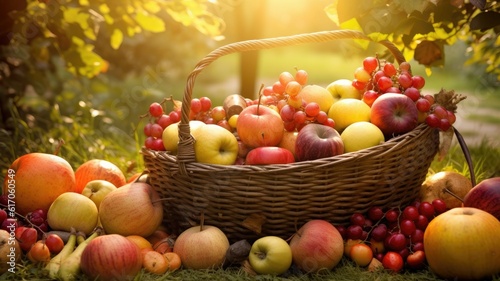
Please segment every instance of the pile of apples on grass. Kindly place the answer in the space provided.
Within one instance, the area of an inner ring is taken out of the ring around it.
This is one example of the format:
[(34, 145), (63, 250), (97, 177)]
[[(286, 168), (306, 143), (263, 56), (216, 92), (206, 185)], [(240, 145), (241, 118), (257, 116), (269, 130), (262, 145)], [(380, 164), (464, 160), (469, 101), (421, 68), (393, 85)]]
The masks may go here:
[[(0, 268), (5, 275), (16, 273), (16, 265), (24, 258), (37, 265), (50, 279), (73, 280), (81, 273), (94, 280), (133, 280), (143, 271), (160, 275), (180, 269), (207, 269), (240, 266), (250, 274), (286, 275), (301, 272), (305, 274), (333, 270), (343, 258), (347, 258), (361, 268), (394, 272), (429, 269), (441, 278), (463, 280), (478, 280), (500, 274), (500, 178), (487, 179), (473, 187), (467, 178), (455, 172), (441, 172), (428, 177), (422, 185), (419, 199), (410, 205), (385, 210), (373, 205), (366, 213), (353, 213), (349, 225), (334, 225), (325, 219), (312, 220), (298, 226), (298, 231), (288, 237), (264, 236), (253, 241), (243, 240), (230, 242), (222, 229), (202, 223), (185, 230), (176, 236), (169, 233), (161, 224), (164, 210), (157, 192), (141, 177), (126, 181), (115, 165), (103, 160), (91, 160), (73, 173), (70, 165), (61, 157), (40, 153), (32, 153), (22, 156), (11, 165), (3, 185), (0, 239)], [(76, 190), (78, 180), (84, 181), (82, 190)], [(113, 178), (118, 179), (118, 187), (110, 182)], [(9, 195), (15, 184), (15, 198)]]

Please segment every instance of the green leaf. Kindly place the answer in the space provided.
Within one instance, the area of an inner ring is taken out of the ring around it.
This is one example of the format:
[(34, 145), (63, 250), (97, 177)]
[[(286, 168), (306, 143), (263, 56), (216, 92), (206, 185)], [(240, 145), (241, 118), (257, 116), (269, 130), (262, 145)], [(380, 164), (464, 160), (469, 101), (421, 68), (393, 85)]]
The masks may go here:
[(338, 1), (334, 1), (334, 4), (331, 4), (326, 7), (325, 8), (324, 10), (329, 18), (338, 26), (340, 26), (339, 17), (337, 10), (337, 6), (336, 2)]
[(470, 23), (470, 29), (473, 30), (479, 30), (484, 31), (489, 29), (500, 25), (500, 13), (492, 11), (488, 11), (486, 12), (482, 12), (473, 17)]
[(111, 36), (110, 41), (111, 47), (116, 50), (118, 49), (123, 41), (123, 33), (120, 29), (116, 28), (115, 28)]
[(165, 31), (165, 24), (162, 19), (154, 15), (150, 14), (147, 13), (143, 11), (136, 14), (135, 17), (136, 22), (145, 30), (147, 30), (153, 32), (161, 32)]
[(394, 0), (393, 2), (404, 10), (408, 15), (411, 14), (416, 11), (421, 12), (423, 12), (428, 6), (431, 2), (428, 0), (410, 0), (412, 1), (404, 0)]

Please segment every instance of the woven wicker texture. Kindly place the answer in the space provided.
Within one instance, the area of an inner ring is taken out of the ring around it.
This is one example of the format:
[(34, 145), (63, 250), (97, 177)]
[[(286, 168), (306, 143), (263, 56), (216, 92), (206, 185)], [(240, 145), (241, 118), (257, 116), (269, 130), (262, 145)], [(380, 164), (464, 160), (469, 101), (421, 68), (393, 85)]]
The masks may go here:
[[(407, 134), (395, 137), (375, 147), (333, 157), (289, 164), (257, 166), (249, 165), (236, 165), (226, 166), (195, 163), (194, 140), (189, 133), (189, 122), (188, 115), (195, 79), (201, 70), (219, 57), (232, 53), (314, 42), (322, 42), (340, 39), (369, 39), (361, 33), (354, 31), (327, 31), (316, 33), (234, 43), (216, 49), (199, 62), (188, 78), (183, 99), (182, 116), (179, 128), (179, 146), (177, 155), (146, 149), (142, 150), (151, 185), (158, 191), (164, 200), (164, 223), (172, 233), (179, 233), (183, 230), (200, 223), (200, 215), (204, 215), (205, 224), (214, 225), (222, 229), (231, 241), (242, 239), (252, 240), (265, 235), (275, 235), (287, 239), (304, 223), (312, 219), (324, 219), (336, 224), (346, 224), (353, 212), (366, 212), (371, 206), (392, 207), (405, 205), (416, 199), (421, 185), (440, 145), (438, 131), (422, 124)], [(389, 49), (399, 63), (404, 61), (403, 55), (389, 42), (380, 42)], [(254, 222), (262, 222), (262, 229), (248, 226), (260, 224)]]

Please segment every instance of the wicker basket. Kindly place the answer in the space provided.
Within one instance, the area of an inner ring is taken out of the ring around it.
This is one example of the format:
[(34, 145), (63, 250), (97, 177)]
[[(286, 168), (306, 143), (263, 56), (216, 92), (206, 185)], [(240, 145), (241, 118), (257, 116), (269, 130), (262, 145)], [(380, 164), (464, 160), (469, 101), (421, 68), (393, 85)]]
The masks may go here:
[[(146, 149), (142, 150), (150, 182), (164, 199), (164, 223), (172, 233), (179, 233), (183, 230), (200, 223), (200, 216), (204, 215), (204, 223), (221, 228), (232, 242), (241, 239), (252, 240), (265, 235), (275, 235), (287, 239), (304, 223), (312, 219), (324, 219), (336, 224), (346, 224), (353, 212), (366, 212), (371, 206), (392, 207), (405, 205), (416, 199), (421, 185), (438, 150), (439, 142), (438, 131), (422, 124), (411, 132), (393, 138), (375, 147), (333, 157), (289, 164), (256, 166), (252, 165), (214, 165), (195, 162), (194, 141), (189, 132), (189, 119), (190, 103), (196, 76), (207, 66), (218, 58), (231, 53), (316, 42), (322, 42), (340, 39), (369, 39), (360, 32), (343, 30), (322, 32), (234, 43), (216, 49), (200, 61), (188, 77), (183, 99), (181, 122), (179, 126), (179, 146), (177, 155)], [(388, 41), (379, 42), (388, 48), (400, 64), (404, 59), (399, 50)]]

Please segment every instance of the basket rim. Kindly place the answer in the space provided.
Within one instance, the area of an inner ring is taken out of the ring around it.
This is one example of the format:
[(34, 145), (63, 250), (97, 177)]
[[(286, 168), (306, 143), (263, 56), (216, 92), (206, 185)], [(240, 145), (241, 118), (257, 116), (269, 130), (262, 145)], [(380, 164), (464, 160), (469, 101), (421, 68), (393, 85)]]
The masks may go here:
[[(407, 141), (411, 141), (413, 137), (423, 134), (436, 129), (431, 127), (424, 123), (421, 123), (411, 131), (401, 135), (396, 136), (375, 146), (352, 152), (345, 153), (334, 156), (304, 161), (299, 161), (291, 163), (283, 164), (253, 165), (230, 165), (212, 164), (196, 162), (185, 163), (186, 170), (211, 170), (215, 171), (220, 170), (230, 170), (253, 171), (257, 172), (274, 171), (280, 170), (281, 171), (301, 169), (303, 166), (312, 165), (319, 168), (323, 165), (327, 165), (333, 163), (340, 163), (354, 159), (360, 159), (372, 156), (376, 154), (386, 153), (402, 146), (406, 145)], [(143, 155), (147, 155), (155, 157), (166, 158), (173, 162), (178, 162), (177, 156), (167, 151), (159, 151), (148, 149), (143, 146), (141, 152)]]

